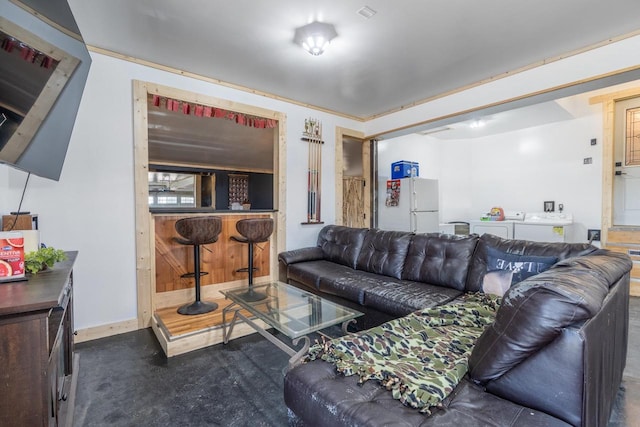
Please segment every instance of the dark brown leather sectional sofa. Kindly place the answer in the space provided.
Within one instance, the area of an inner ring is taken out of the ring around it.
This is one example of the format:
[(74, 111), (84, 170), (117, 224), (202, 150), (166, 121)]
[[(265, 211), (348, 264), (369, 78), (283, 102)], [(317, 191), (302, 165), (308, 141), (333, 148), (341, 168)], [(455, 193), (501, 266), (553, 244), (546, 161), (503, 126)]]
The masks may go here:
[(479, 338), (469, 360), (469, 373), (439, 408), (429, 416), (404, 406), (373, 380), (358, 386), (356, 376), (345, 377), (337, 373), (333, 364), (318, 360), (293, 368), (285, 377), (285, 400), (292, 426), (606, 426), (621, 381), (627, 353), (629, 287), (629, 274), (632, 264), (628, 257), (584, 244), (544, 243), (503, 239), (490, 235), (463, 237), (439, 234), (417, 234), (326, 225), (319, 233), (317, 246), (285, 252), (279, 255), (280, 279), (366, 313), (358, 322), (361, 330), (424, 308), (444, 304), (467, 292), (480, 291), (487, 268), (487, 253), (490, 247), (508, 254), (554, 257), (558, 260), (551, 268), (512, 286), (506, 293), (493, 325)]

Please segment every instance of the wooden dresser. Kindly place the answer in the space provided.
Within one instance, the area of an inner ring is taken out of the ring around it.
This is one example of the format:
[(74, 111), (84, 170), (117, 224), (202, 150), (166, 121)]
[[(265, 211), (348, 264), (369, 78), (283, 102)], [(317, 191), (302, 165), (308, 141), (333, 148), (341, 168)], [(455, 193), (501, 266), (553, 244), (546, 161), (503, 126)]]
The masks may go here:
[(67, 260), (56, 264), (53, 268), (28, 277), (28, 281), (8, 283), (0, 283), (0, 426), (60, 426), (72, 424), (74, 399), (78, 360), (74, 358), (73, 321), (73, 268), (78, 252), (67, 252)]

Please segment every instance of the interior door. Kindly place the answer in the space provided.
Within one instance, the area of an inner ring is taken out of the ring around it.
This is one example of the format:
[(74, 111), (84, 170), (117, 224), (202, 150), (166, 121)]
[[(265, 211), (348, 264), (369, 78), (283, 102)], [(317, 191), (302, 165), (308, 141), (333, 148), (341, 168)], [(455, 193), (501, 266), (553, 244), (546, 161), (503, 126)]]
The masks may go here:
[(356, 177), (347, 177), (343, 179), (343, 218), (345, 226), (362, 228), (367, 227), (364, 206), (365, 186), (365, 182), (364, 178)]
[(343, 133), (341, 141), (341, 168), (342, 194), (342, 204), (341, 208), (342, 224), (346, 226), (365, 228), (369, 226), (370, 221), (368, 212), (370, 211), (371, 198), (368, 192), (370, 185), (367, 184), (370, 172), (369, 157), (369, 144), (362, 139)]
[(640, 226), (640, 101), (640, 97), (616, 102), (614, 141), (614, 152), (615, 172), (613, 190), (613, 225), (624, 226)]

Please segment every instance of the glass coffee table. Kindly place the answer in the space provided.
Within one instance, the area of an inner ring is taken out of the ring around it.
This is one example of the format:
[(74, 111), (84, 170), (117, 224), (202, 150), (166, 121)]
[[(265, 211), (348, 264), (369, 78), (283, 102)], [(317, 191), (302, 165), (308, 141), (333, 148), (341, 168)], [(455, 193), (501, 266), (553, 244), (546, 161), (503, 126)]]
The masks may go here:
[[(310, 346), (310, 340), (307, 335), (341, 323), (343, 333), (347, 333), (348, 325), (364, 313), (334, 303), (312, 293), (282, 282), (273, 282), (268, 284), (254, 285), (251, 292), (245, 287), (231, 290), (221, 291), (232, 303), (223, 309), (223, 342), (227, 344), (237, 320), (243, 321), (290, 356), (288, 370), (301, 362), (302, 357), (307, 353)], [(254, 319), (258, 319), (290, 338), (295, 347), (302, 340), (304, 345), (297, 351), (265, 330), (262, 326), (256, 323)], [(249, 318), (240, 311), (247, 310), (253, 317)], [(233, 316), (228, 323), (227, 316), (232, 312)]]

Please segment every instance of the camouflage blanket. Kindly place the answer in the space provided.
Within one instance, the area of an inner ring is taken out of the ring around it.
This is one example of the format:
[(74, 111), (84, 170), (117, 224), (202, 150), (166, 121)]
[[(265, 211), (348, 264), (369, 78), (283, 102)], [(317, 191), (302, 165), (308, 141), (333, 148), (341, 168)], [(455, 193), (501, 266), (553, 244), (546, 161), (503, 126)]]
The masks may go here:
[(406, 405), (427, 413), (450, 394), (468, 370), (468, 358), (478, 337), (493, 322), (501, 299), (492, 295), (477, 293), (465, 295), (453, 303), (419, 311), (368, 330), (319, 343), (310, 348), (307, 360), (321, 359), (336, 365), (338, 371), (346, 376), (359, 375), (359, 384), (374, 378), (392, 392), (393, 397)]

